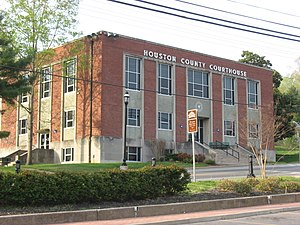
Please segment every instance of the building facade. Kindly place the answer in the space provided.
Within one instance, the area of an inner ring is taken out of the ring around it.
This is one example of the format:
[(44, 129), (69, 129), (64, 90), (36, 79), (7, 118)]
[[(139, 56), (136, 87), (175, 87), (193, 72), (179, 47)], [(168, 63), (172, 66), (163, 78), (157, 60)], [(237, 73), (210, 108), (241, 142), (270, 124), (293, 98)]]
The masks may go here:
[[(264, 131), (271, 128), (265, 124), (273, 119), (272, 71), (265, 69), (221, 58), (119, 35), (103, 31), (56, 48), (54, 56), (44, 64), (40, 71), (40, 78), (34, 101), (34, 149), (54, 149), (54, 163), (103, 162), (121, 162), (123, 158), (124, 141), (125, 107), (123, 97), (126, 91), (130, 97), (127, 109), (126, 146), (126, 156), (128, 161), (149, 161), (156, 154), (152, 147), (162, 140), (164, 150), (168, 152), (190, 152), (189, 142), (190, 136), (187, 131), (187, 109), (198, 109), (198, 132), (194, 134), (197, 142), (202, 148), (208, 148), (210, 142), (225, 142), (236, 149), (238, 145), (247, 149), (252, 144), (262, 145), (268, 152), (268, 158), (272, 161), (275, 157), (273, 138), (268, 138)], [(0, 129), (10, 132), (10, 137), (0, 140), (0, 158), (19, 150), (26, 150), (27, 142), (27, 113), (23, 106), (29, 105), (29, 96), (20, 96), (18, 107), (10, 107), (1, 101)], [(261, 142), (268, 139), (268, 143)]]

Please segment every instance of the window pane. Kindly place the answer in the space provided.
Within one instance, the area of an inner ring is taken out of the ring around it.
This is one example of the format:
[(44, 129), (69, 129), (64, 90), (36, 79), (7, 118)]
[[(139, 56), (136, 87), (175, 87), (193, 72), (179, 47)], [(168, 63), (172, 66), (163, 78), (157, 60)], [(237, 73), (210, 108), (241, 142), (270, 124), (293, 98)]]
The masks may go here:
[(188, 95), (198, 97), (203, 97), (208, 98), (209, 96), (208, 76), (208, 74), (200, 71), (192, 70), (188, 70)]

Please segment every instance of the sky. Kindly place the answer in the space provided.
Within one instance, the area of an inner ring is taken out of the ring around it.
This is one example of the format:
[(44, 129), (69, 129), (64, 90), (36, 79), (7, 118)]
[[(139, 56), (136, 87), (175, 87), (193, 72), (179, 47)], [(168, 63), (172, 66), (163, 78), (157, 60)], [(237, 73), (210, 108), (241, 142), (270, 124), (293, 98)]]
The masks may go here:
[(271, 34), (298, 40), (296, 41), (286, 40), (278, 38), (256, 34), (201, 22), (150, 11), (105, 0), (81, 0), (79, 7), (79, 29), (86, 35), (103, 30), (113, 32), (118, 34), (132, 37), (167, 45), (233, 60), (240, 60), (242, 51), (247, 50), (255, 53), (268, 59), (273, 64), (272, 68), (280, 72), (282, 76), (287, 76), (299, 69), (299, 65), (296, 61), (300, 56), (300, 2), (293, 0), (212, 0), (145, 0), (145, 1), (179, 9), (194, 13), (234, 22), (299, 36), (299, 37), (284, 35), (276, 33), (249, 28), (199, 16), (155, 6), (133, 0), (120, 0), (120, 2), (143, 6), (199, 20), (202, 20)]

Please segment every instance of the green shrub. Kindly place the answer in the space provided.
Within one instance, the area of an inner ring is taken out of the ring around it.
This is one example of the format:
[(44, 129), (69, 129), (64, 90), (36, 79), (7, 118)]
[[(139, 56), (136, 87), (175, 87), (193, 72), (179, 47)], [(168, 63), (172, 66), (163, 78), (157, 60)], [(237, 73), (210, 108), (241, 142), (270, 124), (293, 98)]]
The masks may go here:
[(275, 178), (271, 177), (271, 178), (260, 179), (258, 184), (254, 187), (259, 191), (266, 192), (275, 192), (273, 193), (280, 191), (280, 180), (279, 178)]
[(216, 165), (215, 161), (211, 159), (208, 159), (203, 162), (209, 165)]
[(234, 190), (235, 185), (236, 181), (227, 179), (223, 179), (225, 180), (221, 180), (217, 185), (217, 189), (224, 192), (233, 192)]
[(234, 191), (237, 193), (238, 193), (242, 194), (247, 195), (253, 192), (253, 185), (252, 187), (251, 183), (249, 183), (244, 180), (243, 181), (237, 182), (236, 183), (234, 187)]
[[(187, 163), (193, 163), (193, 156), (189, 154), (185, 153), (179, 153), (175, 154), (169, 154), (165, 155), (165, 161), (177, 161)], [(202, 154), (195, 154), (195, 162), (199, 163), (204, 161), (205, 160), (205, 156)]]
[(190, 180), (190, 176), (186, 169), (174, 166), (167, 166), (145, 167), (141, 169), (135, 169), (124, 171), (118, 169), (106, 170), (98, 172), (86, 173), (76, 173), (68, 172), (50, 173), (26, 171), (18, 174), (12, 173), (0, 173), (0, 194), (1, 198), (0, 205), (47, 205), (62, 204), (85, 203), (104, 201), (123, 201), (153, 198), (168, 195), (173, 195), (185, 190)]
[(248, 179), (239, 180), (230, 180), (226, 179), (224, 180), (223, 180), (217, 184), (217, 189), (221, 190), (219, 191), (229, 192), (233, 192), (242, 194), (247, 195), (253, 192), (253, 187), (252, 182), (249, 182)]
[(300, 190), (300, 184), (299, 182), (291, 181), (282, 181), (281, 183), (280, 181), (279, 187), (281, 190), (287, 193), (295, 192), (299, 192)]

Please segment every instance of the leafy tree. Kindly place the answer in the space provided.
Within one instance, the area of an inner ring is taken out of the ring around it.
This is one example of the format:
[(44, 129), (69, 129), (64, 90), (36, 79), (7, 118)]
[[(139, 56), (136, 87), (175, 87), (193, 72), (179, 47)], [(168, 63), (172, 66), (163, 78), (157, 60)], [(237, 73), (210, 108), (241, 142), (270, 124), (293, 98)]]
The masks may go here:
[(293, 119), (298, 122), (300, 122), (300, 107), (299, 103), (300, 99), (300, 66), (298, 70), (297, 70), (292, 74), (290, 76), (284, 77), (279, 88), (279, 89), (281, 92), (282, 93), (296, 95), (297, 95), (298, 92), (298, 97), (297, 97), (294, 96), (295, 101), (296, 99), (298, 100), (295, 104), (293, 110), (294, 108), (294, 117)]
[(241, 62), (266, 68), (270, 69), (272, 66), (271, 62), (270, 61), (265, 59), (265, 56), (259, 56), (259, 55), (249, 51), (243, 51), (241, 55), (242, 59), (238, 60)]
[[(275, 141), (281, 140), (287, 137), (290, 137), (294, 135), (294, 125), (292, 122), (297, 111), (297, 104), (299, 98), (299, 94), (296, 90), (292, 88), (286, 93), (282, 93), (279, 88), (283, 79), (280, 73), (272, 68), (273, 74), (273, 89), (274, 111), (275, 119), (277, 124), (276, 129), (278, 129), (274, 135)], [(266, 68), (271, 70), (272, 65), (270, 61), (265, 59), (265, 56), (260, 56), (252, 52), (247, 51), (243, 51), (242, 56), (243, 58), (239, 60), (241, 62)]]
[(12, 48), (11, 41), (0, 38), (0, 97), (6, 102), (10, 104), (14, 104), (17, 97), (18, 96), (29, 91), (29, 87), (28, 80), (24, 76), (20, 75), (20, 71), (24, 70), (28, 64), (28, 59), (26, 58), (21, 59), (17, 58), (17, 52)]
[(79, 0), (4, 0), (9, 4), (4, 14), (4, 18), (0, 26), (2, 36), (7, 36), (4, 38), (13, 40), (13, 45), (14, 49), (18, 54), (18, 58), (25, 58), (29, 57), (30, 61), (28, 68), (29, 73), (27, 75), (31, 87), (29, 92), (29, 105), (27, 109), (28, 115), (27, 130), (28, 128), (28, 145), (27, 164), (32, 164), (32, 144), (34, 112), (33, 108), (35, 96), (35, 87), (39, 80), (39, 75), (38, 71), (53, 53), (52, 48), (67, 41), (70, 38), (78, 34), (76, 31), (77, 19)]
[[(265, 59), (265, 56), (259, 56), (259, 55), (249, 51), (243, 51), (241, 55), (242, 57), (243, 58), (238, 61), (244, 63), (253, 65), (269, 69), (271, 69), (272, 65), (272, 64), (269, 60)], [(282, 80), (283, 79), (280, 73), (277, 71), (273, 69), (272, 68), (273, 74), (273, 86), (274, 88), (278, 88), (279, 87)]]

